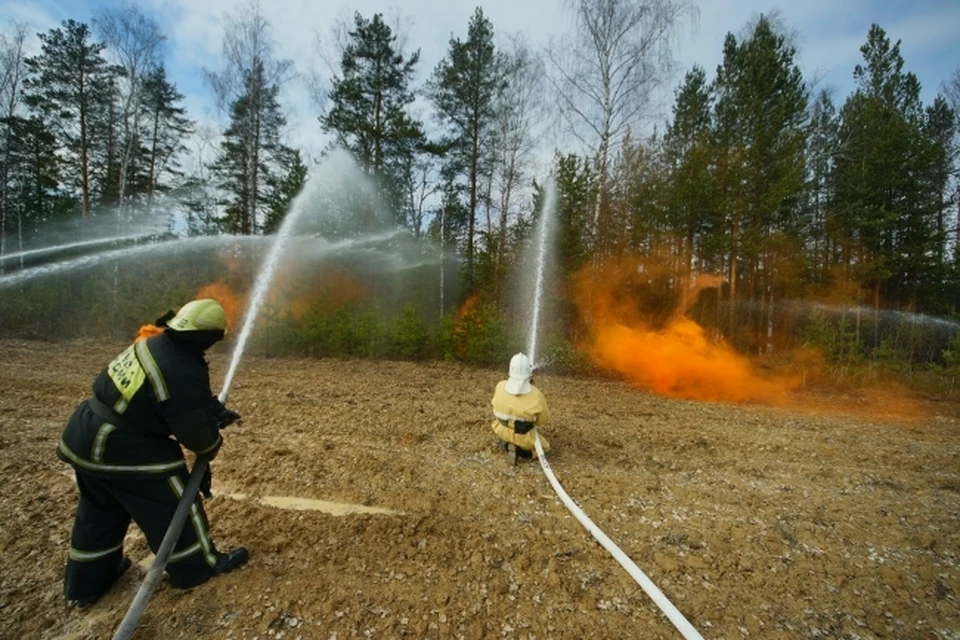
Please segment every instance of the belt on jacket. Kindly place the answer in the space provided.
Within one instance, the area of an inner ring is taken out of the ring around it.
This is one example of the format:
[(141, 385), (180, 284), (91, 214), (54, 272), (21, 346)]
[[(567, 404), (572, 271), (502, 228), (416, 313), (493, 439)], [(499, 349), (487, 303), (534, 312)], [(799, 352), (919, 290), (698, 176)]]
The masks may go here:
[(93, 413), (105, 421), (118, 427), (126, 427), (131, 424), (122, 416), (110, 407), (94, 396), (87, 398), (87, 403)]
[[(520, 435), (526, 434), (534, 428), (535, 423), (531, 421), (518, 420), (514, 420), (514, 424), (513, 429), (515, 434)], [(498, 417), (498, 420), (500, 424), (506, 427), (510, 426), (508, 421)]]

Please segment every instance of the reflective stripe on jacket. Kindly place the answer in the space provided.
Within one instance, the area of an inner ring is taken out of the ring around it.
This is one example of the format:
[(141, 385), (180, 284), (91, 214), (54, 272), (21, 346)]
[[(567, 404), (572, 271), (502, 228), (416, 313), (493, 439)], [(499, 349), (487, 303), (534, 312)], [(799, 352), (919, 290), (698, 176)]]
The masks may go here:
[(168, 336), (161, 334), (131, 345), (113, 360), (96, 378), (93, 385), (93, 396), (120, 418), (111, 421), (94, 411), (86, 400), (81, 402), (66, 425), (57, 448), (59, 457), (79, 470), (95, 474), (167, 474), (185, 465), (181, 444), (199, 454), (215, 452), (223, 442), (216, 423), (223, 406), (211, 393), (207, 366), (201, 353), (191, 351)]

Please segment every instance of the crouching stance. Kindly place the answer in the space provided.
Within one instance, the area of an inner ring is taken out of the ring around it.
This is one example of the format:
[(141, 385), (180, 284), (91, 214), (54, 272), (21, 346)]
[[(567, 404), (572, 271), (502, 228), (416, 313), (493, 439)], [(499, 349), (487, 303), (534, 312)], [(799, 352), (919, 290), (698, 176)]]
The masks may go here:
[[(507, 450), (510, 454), (512, 461), (516, 462), (516, 457), (529, 458), (536, 456), (535, 443), (538, 427), (548, 423), (549, 417), (546, 400), (542, 392), (532, 384), (532, 366), (529, 358), (524, 353), (518, 353), (511, 359), (509, 367), (509, 379), (501, 381), (497, 384), (492, 401), (494, 415), (496, 419), (492, 425), (492, 429), (499, 439), (501, 448)], [(539, 437), (543, 451), (549, 450), (549, 443), (542, 433)]]
[[(224, 442), (219, 430), (240, 419), (239, 414), (228, 409), (212, 394), (205, 351), (225, 336), (226, 320), (223, 308), (212, 299), (189, 301), (175, 316), (172, 311), (157, 321), (157, 335), (136, 341), (113, 360), (94, 380), (92, 396), (79, 404), (66, 425), (57, 448), (58, 457), (73, 466), (80, 495), (67, 562), (64, 586), (65, 598), (80, 606), (88, 606), (104, 595), (131, 564), (123, 554), (124, 537), (132, 519), (143, 532), (151, 549), (156, 553), (171, 522), (189, 476), (181, 446), (213, 459)], [(170, 585), (184, 589), (199, 585), (215, 575), (234, 569), (245, 562), (249, 554), (242, 547), (228, 553), (219, 553), (210, 537), (208, 521), (198, 496), (166, 566)]]

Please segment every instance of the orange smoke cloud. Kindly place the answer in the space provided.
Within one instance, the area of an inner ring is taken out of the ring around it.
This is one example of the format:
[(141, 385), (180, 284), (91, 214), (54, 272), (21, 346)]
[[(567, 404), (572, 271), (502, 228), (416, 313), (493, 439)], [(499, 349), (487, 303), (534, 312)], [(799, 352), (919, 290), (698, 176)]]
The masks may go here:
[(631, 381), (658, 394), (691, 399), (743, 402), (754, 401), (780, 404), (787, 401), (789, 390), (797, 384), (784, 379), (767, 380), (754, 373), (748, 360), (728, 348), (708, 341), (701, 327), (689, 319), (681, 317), (670, 321), (663, 329), (654, 331), (640, 326), (628, 326), (604, 319), (595, 329), (596, 333), (590, 352), (596, 364), (623, 374)]
[(686, 317), (675, 315), (657, 323), (656, 329), (649, 317), (662, 317), (662, 310), (641, 310), (635, 299), (649, 282), (649, 272), (638, 268), (638, 260), (634, 259), (596, 269), (589, 267), (576, 275), (574, 289), (577, 306), (591, 333), (585, 349), (597, 366), (619, 373), (639, 386), (665, 396), (711, 401), (756, 402), (779, 404), (787, 402), (790, 391), (799, 384), (799, 379), (765, 378), (754, 371), (749, 360), (723, 345), (709, 340), (700, 326)]
[(135, 343), (162, 333), (163, 333), (163, 328), (152, 324), (148, 324), (140, 327), (138, 334), (135, 339)]
[(460, 307), (457, 312), (453, 329), (454, 337), (454, 347), (459, 357), (465, 357), (469, 348), (470, 336), (480, 329), (482, 324), (482, 320), (477, 313), (480, 302), (480, 297), (476, 294), (471, 294)]
[(369, 295), (367, 288), (350, 275), (342, 272), (328, 271), (311, 278), (307, 282), (300, 285), (298, 292), (292, 293), (288, 305), (289, 313), (296, 318), (303, 318), (312, 307), (317, 307), (324, 313), (330, 313), (344, 306)]
[(199, 289), (196, 295), (196, 299), (211, 298), (218, 301), (223, 308), (227, 318), (227, 325), (228, 331), (233, 331), (238, 324), (245, 302), (242, 296), (237, 293), (223, 280), (206, 285)]

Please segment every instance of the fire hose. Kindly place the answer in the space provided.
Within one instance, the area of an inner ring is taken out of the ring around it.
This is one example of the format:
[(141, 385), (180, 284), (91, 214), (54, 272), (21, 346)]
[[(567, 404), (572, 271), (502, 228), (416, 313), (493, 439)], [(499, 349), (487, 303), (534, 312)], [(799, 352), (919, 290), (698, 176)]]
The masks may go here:
[(586, 515), (561, 486), (545, 457), (538, 434), (535, 433), (535, 443), (538, 459), (544, 472), (555, 491), (567, 508), (590, 533), (617, 561), (634, 579), (681, 633), (686, 640), (704, 640), (699, 633), (683, 615), (666, 597), (662, 592), (624, 552), (598, 527)]
[[(153, 593), (160, 581), (165, 567), (182, 531), (184, 524), (196, 498), (201, 482), (209, 467), (209, 459), (205, 456), (198, 456), (195, 463), (169, 526), (156, 553), (154, 560), (134, 599), (111, 640), (126, 640), (132, 636), (145, 609)], [(227, 395), (225, 388), (218, 398), (225, 404)]]

